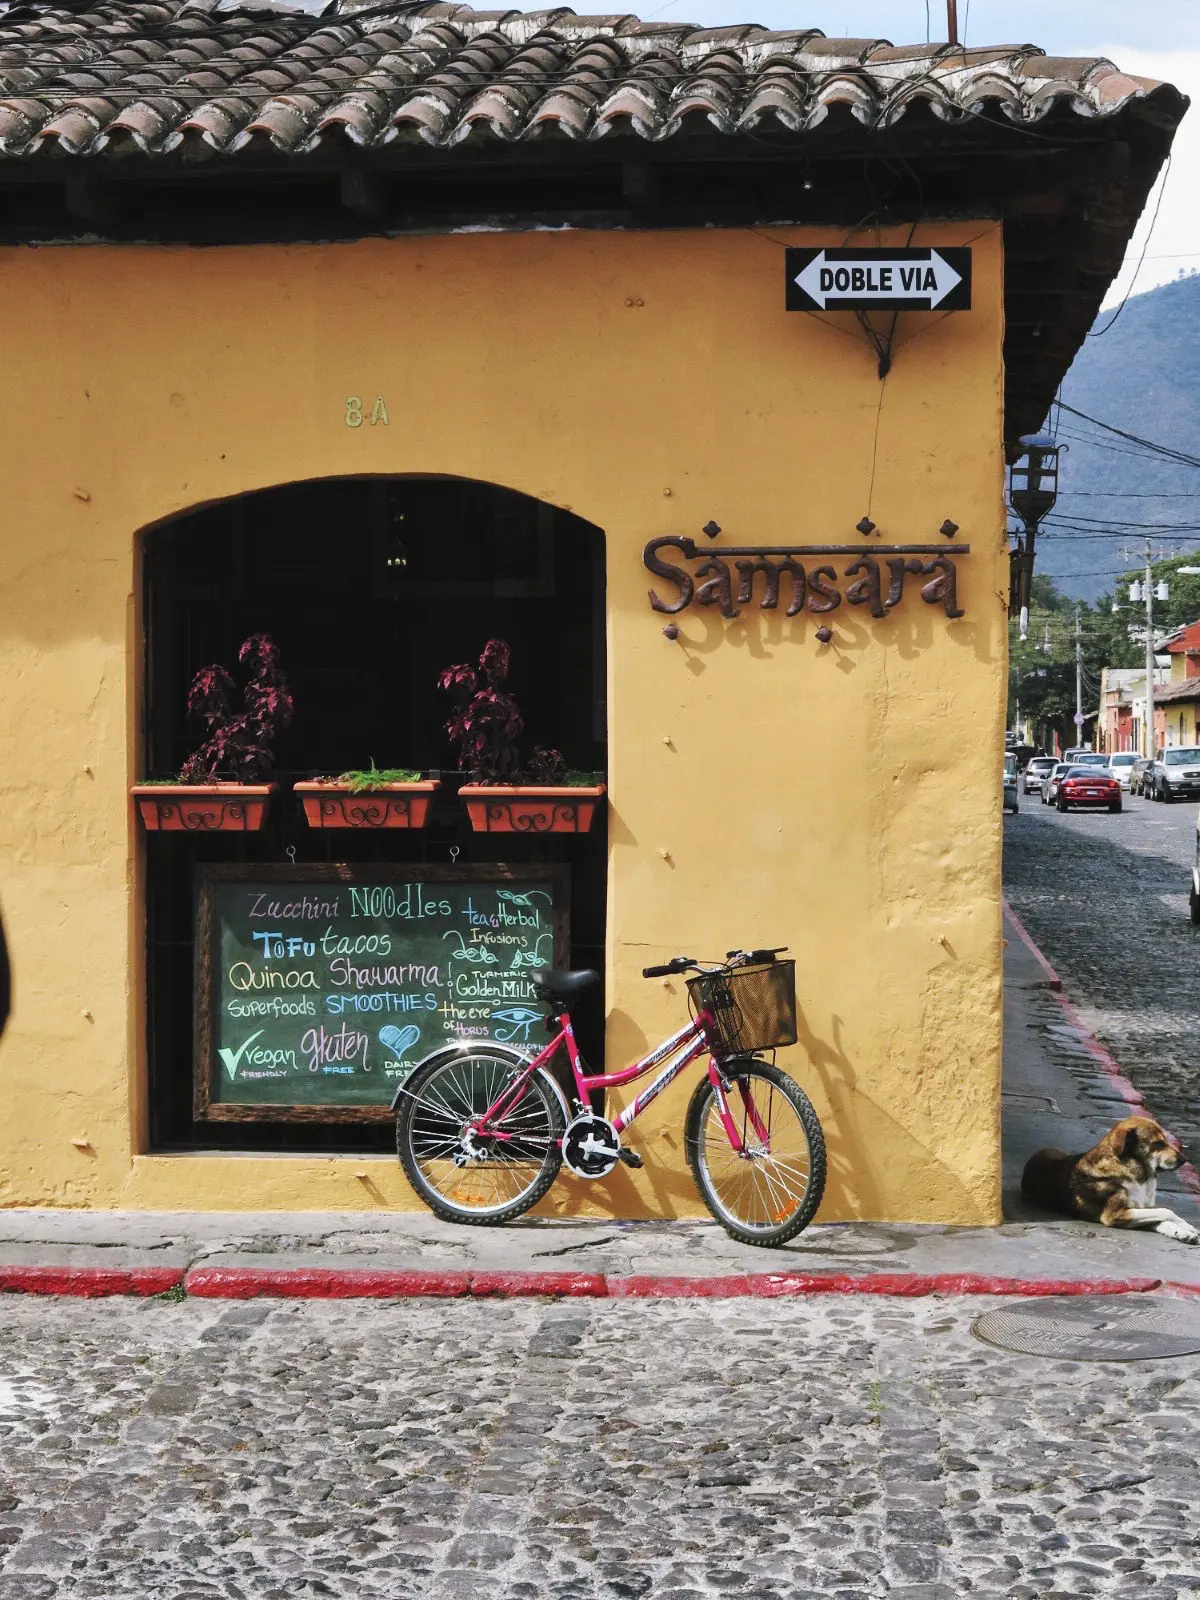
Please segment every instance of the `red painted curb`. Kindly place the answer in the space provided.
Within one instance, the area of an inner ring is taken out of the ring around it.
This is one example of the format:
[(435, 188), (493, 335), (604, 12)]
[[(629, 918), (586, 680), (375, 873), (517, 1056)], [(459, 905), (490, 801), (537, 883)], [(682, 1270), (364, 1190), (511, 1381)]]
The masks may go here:
[(746, 1296), (753, 1293), (751, 1286), (755, 1280), (752, 1275), (738, 1275), (718, 1277), (689, 1277), (662, 1275), (631, 1275), (622, 1277), (608, 1277), (607, 1282), (607, 1294), (613, 1298), (725, 1298)]
[(0, 1266), (0, 1292), (55, 1296), (71, 1296), (92, 1298), (117, 1295), (148, 1297), (174, 1290), (182, 1283), (184, 1274), (181, 1268), (143, 1267), (126, 1269), (76, 1266), (18, 1266)]
[[(1061, 977), (1025, 928), (1006, 897), (1002, 896), (1003, 909), (1019, 937), (1046, 973), (1049, 986), (1069, 1023), (1078, 1033), (1084, 1045), (1110, 1083), (1115, 1093), (1135, 1111), (1147, 1116), (1154, 1116), (1137, 1088), (1125, 1075), (1116, 1059), (1083, 1022), (1066, 994)], [(1200, 1194), (1200, 1175), (1190, 1163), (1184, 1162), (1175, 1171), (1182, 1185), (1191, 1192)]]
[(965, 1295), (1042, 1297), (1053, 1296), (1112, 1295), (1156, 1291), (1162, 1280), (1148, 1278), (1117, 1280), (1019, 1279), (973, 1274), (812, 1273), (808, 1274), (757, 1274), (716, 1278), (688, 1278), (645, 1275), (608, 1279), (608, 1294), (614, 1298), (656, 1298), (741, 1297), (776, 1298), (828, 1294), (920, 1297), (932, 1295)]
[(191, 1269), (183, 1279), (187, 1295), (195, 1297), (245, 1299), (265, 1296), (314, 1299), (427, 1297), (440, 1298), (464, 1297), (470, 1295), (470, 1274), (464, 1271), (386, 1270), (361, 1269), (208, 1267)]
[(117, 1295), (152, 1296), (183, 1286), (189, 1296), (200, 1298), (300, 1298), (304, 1299), (528, 1297), (649, 1298), (778, 1298), (828, 1294), (905, 1297), (942, 1296), (1065, 1296), (1143, 1293), (1161, 1289), (1200, 1295), (1200, 1286), (1139, 1277), (1122, 1280), (1020, 1279), (973, 1274), (837, 1273), (771, 1273), (700, 1277), (645, 1275), (610, 1277), (597, 1273), (496, 1271), (490, 1272), (308, 1268), (202, 1267), (188, 1271), (157, 1267), (131, 1269), (19, 1266), (0, 1268), (0, 1292), (89, 1297)]
[(606, 1297), (610, 1292), (608, 1280), (600, 1273), (539, 1271), (493, 1271), (470, 1273), (470, 1293), (474, 1296), (520, 1297), (543, 1296), (570, 1297)]

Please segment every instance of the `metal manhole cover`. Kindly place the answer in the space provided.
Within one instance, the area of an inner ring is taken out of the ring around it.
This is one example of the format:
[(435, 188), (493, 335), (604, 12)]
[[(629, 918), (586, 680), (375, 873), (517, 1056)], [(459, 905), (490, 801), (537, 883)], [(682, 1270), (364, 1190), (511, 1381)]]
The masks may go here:
[(1134, 1361), (1200, 1353), (1200, 1305), (1146, 1294), (1115, 1296), (1056, 1297), (1023, 1302), (991, 1311), (977, 1319), (971, 1330), (982, 1341), (1007, 1350), (1058, 1359), (1097, 1361)]

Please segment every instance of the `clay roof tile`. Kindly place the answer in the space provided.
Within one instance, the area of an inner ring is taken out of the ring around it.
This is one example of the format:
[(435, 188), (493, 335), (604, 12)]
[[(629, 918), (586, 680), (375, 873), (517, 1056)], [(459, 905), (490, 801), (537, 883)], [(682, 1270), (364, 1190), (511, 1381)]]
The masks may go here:
[(267, 139), (281, 152), (314, 151), (325, 137), (350, 137), (366, 149), (406, 133), (429, 143), (460, 144), (473, 138), (601, 137), (619, 129), (658, 142), (699, 121), (733, 137), (771, 121), (796, 136), (817, 128), (832, 113), (849, 114), (866, 126), (889, 127), (920, 105), (949, 123), (989, 105), (1011, 120), (1031, 125), (1058, 108), (1083, 118), (1108, 117), (1139, 101), (1161, 120), (1177, 121), (1185, 102), (1171, 87), (1123, 73), (1102, 57), (1047, 57), (1028, 44), (970, 48), (858, 38), (827, 38), (814, 29), (768, 30), (750, 22), (712, 28), (625, 13), (578, 15), (566, 8), (479, 11), (447, 0), (413, 6), (406, 0), (338, 0), (329, 13), (262, 7), (245, 10), (221, 0), (72, 0), (71, 9), (0, 19), (0, 159), (23, 159), (44, 150), (97, 156), (128, 137), (148, 154), (163, 153), (191, 136), (229, 154)]

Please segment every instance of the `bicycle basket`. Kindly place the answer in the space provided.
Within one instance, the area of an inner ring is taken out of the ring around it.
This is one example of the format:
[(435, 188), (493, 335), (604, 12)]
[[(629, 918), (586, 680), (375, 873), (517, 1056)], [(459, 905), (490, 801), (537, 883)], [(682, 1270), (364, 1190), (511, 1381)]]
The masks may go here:
[(786, 960), (736, 968), (715, 974), (702, 974), (688, 980), (687, 985), (695, 1010), (708, 1010), (715, 1019), (714, 1037), (715, 1051), (719, 1058), (797, 1043), (796, 1012), (795, 961)]

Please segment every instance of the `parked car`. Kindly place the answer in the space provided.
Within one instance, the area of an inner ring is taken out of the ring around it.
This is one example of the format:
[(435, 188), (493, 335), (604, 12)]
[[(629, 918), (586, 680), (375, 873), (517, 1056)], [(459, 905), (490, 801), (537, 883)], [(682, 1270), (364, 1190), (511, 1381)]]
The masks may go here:
[(1024, 792), (1028, 794), (1041, 792), (1044, 780), (1056, 764), (1053, 757), (1036, 757), (1031, 759), (1025, 770), (1024, 777)]
[(1011, 811), (1014, 815), (1019, 813), (1017, 759), (1014, 752), (1006, 752), (1004, 759), (1003, 778), (1003, 811)]
[(1055, 803), (1060, 812), (1083, 807), (1105, 807), (1112, 812), (1120, 812), (1122, 808), (1121, 788), (1117, 779), (1108, 769), (1089, 764), (1071, 764), (1060, 780)]
[(1057, 797), (1059, 783), (1069, 768), (1069, 764), (1065, 762), (1056, 762), (1043, 780), (1041, 788), (1041, 798), (1043, 804), (1053, 804)]
[(1143, 778), (1143, 787), (1154, 799), (1169, 802), (1177, 798), (1200, 796), (1200, 747), (1176, 747), (1157, 751), (1154, 761)]
[(1139, 756), (1136, 760), (1131, 770), (1130, 789), (1131, 794), (1142, 795), (1147, 793), (1144, 784), (1145, 775), (1153, 763), (1152, 758)]
[(1117, 779), (1123, 789), (1130, 790), (1133, 768), (1138, 759), (1136, 752), (1113, 752), (1108, 759), (1109, 769)]

